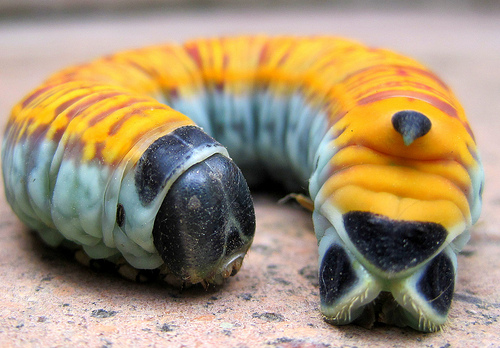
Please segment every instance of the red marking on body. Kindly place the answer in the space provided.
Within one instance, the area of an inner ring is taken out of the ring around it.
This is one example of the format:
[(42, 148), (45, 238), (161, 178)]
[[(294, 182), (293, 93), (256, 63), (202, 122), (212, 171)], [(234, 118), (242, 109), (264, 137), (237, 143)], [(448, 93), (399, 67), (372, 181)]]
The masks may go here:
[(150, 105), (140, 105), (136, 107), (134, 107), (125, 115), (124, 115), (112, 125), (110, 126), (108, 135), (109, 134), (111, 136), (117, 133), (126, 121), (130, 118), (135, 115), (139, 115), (143, 116), (142, 113), (147, 110), (153, 110), (151, 109), (160, 110), (164, 110), (168, 109), (160, 104), (157, 105), (153, 107)]
[[(45, 101), (54, 94), (62, 91), (66, 93), (72, 92), (78, 89), (78, 87), (71, 86), (71, 88), (65, 85), (55, 84), (49, 84), (34, 93), (23, 102), (23, 105), (26, 101), (25, 107), (29, 110), (23, 110), (23, 112), (28, 112), (28, 116), (23, 119), (16, 127), (22, 130), (20, 140), (24, 141), (28, 135), (27, 130), (33, 126), (36, 122), (37, 126), (30, 132), (30, 138), (38, 140), (34, 142), (38, 142), (41, 136), (45, 136), (46, 132), (50, 128), (52, 123), (59, 115), (59, 113), (63, 111), (57, 111), (58, 107), (53, 114), (51, 119), (44, 121), (47, 123), (40, 123), (36, 116), (35, 106), (32, 106), (32, 110), (28, 109), (30, 103), (32, 103), (36, 98), (41, 97), (43, 102)], [(10, 120), (14, 119), (10, 118), (8, 126), (10, 128)]]
[(219, 92), (223, 92), (224, 91), (224, 87), (225, 85), (223, 81), (219, 82), (215, 82), (214, 85), (215, 90)]
[(277, 64), (279, 66), (283, 65), (286, 62), (290, 55), (290, 51), (292, 50), (291, 46), (283, 55), (279, 60)]
[[(373, 79), (362, 81), (367, 84), (372, 82), (372, 87), (366, 90), (362, 90), (355, 98), (358, 99), (362, 99), (363, 95), (366, 95), (372, 93), (383, 93), (376, 91), (383, 89), (389, 89), (400, 90), (404, 93), (408, 92), (407, 91), (407, 87), (410, 87), (426, 91), (430, 94), (439, 96), (446, 100), (449, 99), (447, 95), (425, 84), (408, 79), (392, 80), (376, 84), (371, 81), (379, 78), (375, 78)], [(421, 93), (419, 92), (411, 91), (410, 93)]]
[(222, 65), (222, 69), (225, 70), (227, 69), (229, 65), (230, 59), (227, 53), (224, 53), (223, 56)]
[(367, 79), (373, 75), (368, 73), (370, 70), (374, 74), (378, 72), (385, 71), (387, 76), (386, 78), (392, 75), (399, 76), (403, 80), (407, 80), (411, 81), (411, 75), (422, 75), (434, 81), (435, 82), (446, 91), (449, 91), (449, 87), (438, 77), (433, 73), (425, 69), (420, 68), (412, 66), (398, 65), (390, 65), (379, 64), (367, 67), (352, 72), (344, 76), (341, 83), (344, 83), (355, 76), (357, 80), (357, 84), (365, 83), (374, 79), (382, 78), (377, 76), (372, 79)]
[[(471, 136), (473, 141), (475, 142), (475, 137), (471, 128), (470, 129), (470, 125), (467, 123), (463, 123), (469, 135)], [(471, 151), (471, 154), (478, 163), (479, 161), (479, 159), (477, 153), (474, 152), (474, 155)]]
[(105, 149), (105, 144), (101, 142), (98, 142), (94, 144), (95, 153), (94, 156), (94, 160), (96, 160), (100, 162), (104, 162), (103, 150)]
[(66, 130), (65, 126), (64, 128), (60, 128), (56, 129), (52, 138), (53, 141), (58, 143), (64, 134)]
[[(445, 156), (437, 158), (417, 158), (405, 157), (388, 152), (382, 151), (366, 143), (362, 144), (348, 143), (343, 146), (337, 148), (337, 151), (333, 158), (334, 158), (343, 152), (341, 151), (348, 148), (361, 149), (365, 148), (371, 151), (371, 156), (378, 155), (382, 156), (382, 162), (378, 165), (388, 165), (383, 163), (385, 162), (392, 163), (409, 168), (418, 168), (419, 165), (424, 163), (427, 164), (433, 163), (445, 166), (452, 164), (457, 164), (462, 167), (465, 171), (469, 172), (468, 167), (462, 162), (460, 157), (458, 157), (454, 154), (450, 156)], [(357, 160), (343, 162), (342, 158), (338, 164), (332, 159), (330, 162), (330, 167), (324, 176), (329, 177), (336, 175), (347, 169), (361, 165), (377, 163), (377, 161), (373, 162), (371, 161), (365, 162)], [(461, 191), (467, 196), (469, 191), (469, 185), (455, 181), (452, 177), (445, 174), (440, 176), (447, 180)], [(433, 173), (432, 170), (421, 170), (425, 173)]]
[(258, 65), (264, 65), (265, 62), (267, 62), (268, 56), (269, 46), (269, 42), (265, 42), (261, 48), (258, 61)]
[(475, 140), (475, 138), (469, 124), (465, 121), (461, 120), (458, 116), (457, 110), (450, 104), (434, 96), (427, 94), (413, 91), (395, 90), (387, 90), (389, 91), (378, 92), (358, 100), (358, 105), (364, 105), (372, 103), (377, 101), (386, 99), (394, 97), (404, 97), (411, 98), (424, 101), (435, 107), (440, 110), (444, 113), (453, 118), (457, 119), (463, 126), (472, 139)]
[(334, 100), (327, 103), (326, 107), (328, 115), (328, 120), (330, 125), (334, 125), (337, 121), (343, 118), (347, 113), (347, 111), (343, 109), (341, 109), (341, 107), (336, 100)]
[[(116, 92), (100, 93), (96, 92), (93, 94), (87, 94), (67, 101), (59, 106), (56, 110), (61, 109), (55, 112), (55, 118), (64, 117), (68, 119), (73, 119), (89, 107), (102, 100), (121, 94), (122, 93)], [(51, 122), (37, 127), (30, 136), (31, 139), (41, 139), (41, 137), (46, 135), (48, 129), (53, 126)], [(52, 137), (50, 138), (55, 142), (59, 142), (66, 131), (67, 125), (69, 122), (67, 120), (65, 126), (55, 129)], [(63, 114), (65, 110), (68, 110), (65, 115)], [(73, 101), (73, 104), (68, 102)]]
[(397, 75), (400, 76), (404, 77), (409, 76), (408, 72), (405, 70), (401, 68), (398, 68), (396, 72)]
[(188, 55), (191, 57), (198, 67), (198, 68), (202, 69), (203, 65), (203, 63), (198, 47), (195, 45), (191, 45), (193, 46), (185, 46), (185, 49)]
[(394, 97), (407, 97), (421, 100), (427, 102), (435, 107), (439, 109), (451, 117), (459, 119), (458, 118), (457, 110), (453, 106), (446, 102), (432, 95), (427, 94), (419, 92), (403, 90), (389, 90), (381, 92), (377, 92), (366, 97), (362, 98), (357, 101), (358, 105), (364, 105), (372, 103), (381, 100)]
[(109, 92), (97, 92), (89, 93), (81, 102), (76, 105), (71, 109), (67, 111), (67, 117), (71, 119), (75, 117), (79, 114), (84, 111), (89, 107), (92, 106), (98, 102), (107, 99), (123, 94), (122, 92), (111, 91)]
[(75, 97), (64, 102), (57, 107), (56, 108), (54, 112), (56, 116), (58, 115), (77, 102), (82, 99), (88, 96), (86, 95), (81, 95), (76, 97)]
[(178, 99), (179, 97), (179, 92), (178, 88), (174, 87), (172, 87), (167, 90), (169, 91), (166, 91), (167, 96), (173, 99)]
[(109, 108), (93, 116), (88, 122), (88, 127), (92, 127), (113, 113), (123, 108), (128, 107), (137, 103), (140, 100), (133, 98), (130, 99), (125, 101), (118, 104), (116, 103), (111, 103), (110, 101), (110, 105)]
[(54, 85), (50, 84), (49, 85), (45, 85), (45, 86), (37, 90), (28, 97), (22, 102), (22, 107), (25, 108), (33, 101), (38, 97), (44, 93), (48, 91), (54, 87)]
[(149, 67), (149, 69), (142, 65), (136, 62), (131, 60), (132, 61), (128, 61), (128, 64), (133, 67), (140, 71), (149, 77), (157, 76), (158, 74), (157, 70), (156, 72), (152, 67)]
[(448, 91), (449, 91), (449, 87), (436, 75), (432, 72), (424, 69), (413, 67), (407, 67), (407, 70), (409, 70), (417, 72), (417, 73), (425, 76), (428, 77), (436, 82), (444, 89)]

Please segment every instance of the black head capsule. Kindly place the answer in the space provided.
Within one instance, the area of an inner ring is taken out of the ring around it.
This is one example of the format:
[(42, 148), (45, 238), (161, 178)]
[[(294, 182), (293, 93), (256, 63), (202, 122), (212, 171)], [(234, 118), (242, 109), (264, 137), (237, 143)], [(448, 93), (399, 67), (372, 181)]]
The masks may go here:
[(421, 113), (414, 111), (408, 110), (406, 111), (400, 111), (393, 115), (392, 119), (392, 123), (395, 130), (402, 135), (403, 139), (405, 145), (408, 146), (413, 143), (414, 140), (425, 135), (430, 131), (432, 124), (428, 117), (427, 117)]
[(190, 283), (207, 282), (221, 283), (222, 279), (236, 273), (241, 265), (242, 260), (252, 241), (255, 230), (255, 217), (253, 204), (247, 184), (239, 168), (228, 158), (219, 154), (215, 154), (204, 161), (191, 167), (177, 179), (171, 187), (161, 206), (156, 217), (153, 230), (154, 244), (170, 271), (183, 280)]
[[(148, 205), (164, 191), (166, 184), (173, 177), (178, 176), (168, 191), (156, 216), (152, 232), (154, 244), (169, 270), (177, 277), (187, 283), (209, 282), (220, 283), (227, 277), (237, 272), (244, 256), (251, 244), (255, 230), (255, 217), (253, 204), (247, 184), (241, 172), (231, 159), (220, 154), (215, 150), (223, 146), (197, 127), (193, 126), (184, 126), (156, 140), (144, 153), (138, 163), (135, 176), (135, 185), (139, 198), (144, 205)], [(191, 166), (181, 174), (183, 164), (191, 159), (198, 151), (208, 151), (215, 153), (201, 162)]]

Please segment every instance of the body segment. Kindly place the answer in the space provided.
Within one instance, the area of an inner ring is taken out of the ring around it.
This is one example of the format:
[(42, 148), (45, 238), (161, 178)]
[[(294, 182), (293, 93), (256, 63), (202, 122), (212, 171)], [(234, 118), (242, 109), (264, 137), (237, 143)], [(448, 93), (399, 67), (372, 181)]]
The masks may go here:
[(266, 171), (293, 190), (308, 189), (314, 204), (313, 218), (319, 246), (321, 308), (326, 320), (335, 324), (345, 324), (365, 317), (427, 331), (437, 330), (446, 320), (456, 276), (456, 254), (468, 240), (468, 230), (479, 217), (483, 174), (472, 131), (455, 96), (439, 78), (417, 62), (386, 50), (369, 48), (350, 41), (326, 37), (253, 37), (205, 39), (121, 53), (56, 73), (15, 107), (6, 129), (2, 156), (7, 198), (18, 216), (53, 246), (66, 239), (81, 245), (92, 258), (112, 258), (122, 254), (133, 267), (144, 268), (166, 267), (177, 276), (189, 282), (217, 282), (237, 270), (254, 234), (253, 210), (246, 185), (221, 142), (252, 184), (258, 181)]

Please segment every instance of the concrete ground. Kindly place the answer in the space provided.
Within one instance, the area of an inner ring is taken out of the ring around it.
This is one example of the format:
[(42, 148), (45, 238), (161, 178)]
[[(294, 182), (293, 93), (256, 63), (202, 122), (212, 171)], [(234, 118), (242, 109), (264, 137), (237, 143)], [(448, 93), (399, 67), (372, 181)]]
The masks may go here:
[(358, 39), (372, 45), (388, 47), (413, 56), (426, 63), (446, 80), (461, 98), (469, 116), (481, 150), (487, 180), (482, 218), (472, 231), (472, 239), (459, 258), (459, 272), (455, 298), (447, 325), (441, 333), (425, 334), (408, 329), (384, 326), (368, 330), (356, 326), (334, 327), (322, 321), (318, 308), (318, 293), (316, 244), (309, 213), (290, 205), (278, 205), (274, 196), (256, 195), (257, 236), (240, 273), (219, 290), (190, 289), (182, 292), (155, 284), (136, 284), (108, 274), (94, 272), (44, 245), (17, 220), (1, 195), (0, 204), (0, 346), (108, 347), (135, 346), (199, 346), (354, 347), (500, 347), (500, 182), (500, 116), (500, 13), (457, 10), (374, 11), (328, 8), (318, 8), (253, 10), (159, 11), (152, 14), (54, 18), (3, 20), (0, 24), (0, 116), (4, 123), (13, 104), (50, 73), (68, 65), (118, 50), (172, 40), (178, 41), (203, 35), (254, 33), (334, 34)]

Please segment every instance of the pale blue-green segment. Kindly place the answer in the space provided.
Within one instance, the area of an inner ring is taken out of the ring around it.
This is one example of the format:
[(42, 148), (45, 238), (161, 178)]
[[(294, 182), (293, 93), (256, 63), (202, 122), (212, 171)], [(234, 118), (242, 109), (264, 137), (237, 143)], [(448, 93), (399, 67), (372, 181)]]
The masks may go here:
[(209, 134), (228, 148), (230, 155), (242, 170), (250, 183), (262, 181), (258, 178), (266, 173), (292, 189), (307, 189), (308, 181), (316, 165), (315, 160), (320, 144), (328, 129), (328, 122), (326, 113), (322, 108), (312, 108), (298, 91), (290, 96), (278, 96), (270, 90), (255, 91), (252, 95), (237, 95), (227, 94), (222, 91), (215, 90), (187, 98), (179, 98), (166, 101), (169, 105), (190, 117)]
[[(115, 167), (110, 167), (95, 161), (83, 163), (68, 149), (63, 141), (58, 144), (45, 140), (34, 146), (27, 141), (15, 144), (7, 135), (4, 143), (3, 158), (3, 168), (7, 199), (16, 213), (29, 227), (39, 231), (43, 239), (51, 245), (57, 245), (65, 239), (83, 246), (84, 250), (93, 258), (104, 258), (122, 254), (132, 266), (140, 268), (155, 268), (163, 263), (154, 246), (152, 234), (156, 214), (172, 183), (191, 166), (217, 153), (229, 156), (223, 147), (198, 150), (184, 163), (152, 203), (145, 205), (140, 201), (135, 185), (135, 163), (122, 163)], [(318, 163), (318, 152), (322, 146), (328, 123), (325, 110), (311, 107), (299, 92), (286, 96), (277, 96), (270, 90), (255, 91), (252, 95), (236, 95), (217, 90), (199, 92), (197, 96), (168, 100), (168, 104), (189, 116), (207, 132), (228, 148), (231, 155), (251, 181), (261, 181), (264, 171), (292, 189), (304, 190), (309, 185), (308, 180)], [(125, 218), (123, 226), (118, 226), (116, 222), (117, 204), (124, 206)]]

